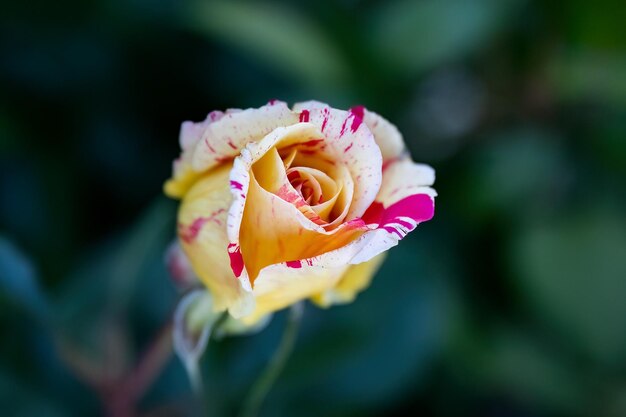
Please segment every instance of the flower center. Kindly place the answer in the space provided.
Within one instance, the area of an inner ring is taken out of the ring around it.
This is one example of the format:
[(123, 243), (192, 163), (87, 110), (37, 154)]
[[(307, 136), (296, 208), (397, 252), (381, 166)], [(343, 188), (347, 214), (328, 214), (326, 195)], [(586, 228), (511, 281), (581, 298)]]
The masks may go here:
[(290, 149), (282, 149), (279, 155), (285, 170), (286, 179), (290, 187), (306, 206), (299, 208), (313, 221), (327, 228), (332, 228), (340, 224), (345, 211), (346, 203), (344, 186), (345, 182), (338, 173), (342, 170), (328, 159), (324, 159), (321, 155), (298, 147)]
[(313, 206), (322, 203), (324, 198), (321, 186), (318, 179), (311, 173), (301, 169), (298, 167), (287, 169), (287, 176), (291, 185), (302, 197), (308, 205)]
[(252, 165), (252, 172), (257, 182), (262, 188), (284, 200), (291, 203), (311, 221), (327, 230), (331, 230), (339, 226), (344, 220), (347, 214), (354, 191), (354, 185), (347, 167), (334, 160), (334, 155), (325, 152), (323, 143), (318, 140), (309, 139), (302, 142), (288, 145), (282, 148), (272, 148), (261, 158)]

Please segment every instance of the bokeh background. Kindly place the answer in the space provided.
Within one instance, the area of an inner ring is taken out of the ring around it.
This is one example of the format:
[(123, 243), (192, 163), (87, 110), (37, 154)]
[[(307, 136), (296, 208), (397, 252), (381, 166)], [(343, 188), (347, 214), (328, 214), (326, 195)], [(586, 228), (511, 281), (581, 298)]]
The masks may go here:
[[(290, 102), (317, 98), (342, 109), (360, 103), (387, 117), (401, 129), (414, 158), (437, 168), (437, 213), (393, 250), (371, 287), (351, 305), (323, 311), (307, 305), (295, 352), (263, 408), (262, 416), (572, 416), (625, 417), (626, 413), (626, 9), (622, 1), (441, 0), (231, 1), (200, 2), (132, 0), (2, 2), (0, 17), (0, 412), (4, 416), (103, 416), (103, 394), (93, 387), (101, 380), (115, 380), (135, 363), (172, 311), (179, 296), (164, 267), (163, 252), (174, 235), (176, 203), (163, 197), (160, 190), (178, 153), (178, 131), (182, 120), (202, 120), (211, 109), (258, 107), (274, 97)], [(208, 408), (212, 416), (234, 416), (245, 392), (277, 346), (286, 318), (283, 312), (261, 334), (211, 343), (203, 362)], [(194, 409), (189, 383), (180, 363), (173, 357), (137, 405), (141, 416), (189, 415)]]

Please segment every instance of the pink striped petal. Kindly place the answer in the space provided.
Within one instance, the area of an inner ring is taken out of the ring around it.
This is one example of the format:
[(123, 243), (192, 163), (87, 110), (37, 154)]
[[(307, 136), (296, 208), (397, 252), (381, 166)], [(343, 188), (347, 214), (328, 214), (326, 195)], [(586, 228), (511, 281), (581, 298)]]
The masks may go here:
[(379, 189), (382, 179), (382, 158), (381, 153), (372, 133), (364, 122), (364, 108), (360, 106), (352, 108), (348, 112), (331, 108), (319, 102), (307, 102), (294, 105), (294, 111), (307, 114), (308, 122), (318, 127), (325, 138), (329, 149), (334, 155), (335, 159), (346, 166), (350, 172), (354, 183), (354, 194), (346, 219), (350, 220), (361, 216), (374, 200)]

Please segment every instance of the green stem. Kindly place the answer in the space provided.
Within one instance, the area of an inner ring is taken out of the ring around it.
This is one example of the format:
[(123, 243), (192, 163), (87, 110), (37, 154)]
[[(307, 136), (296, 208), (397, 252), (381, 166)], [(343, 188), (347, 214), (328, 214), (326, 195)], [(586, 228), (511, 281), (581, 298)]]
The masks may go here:
[(302, 303), (298, 303), (293, 305), (290, 309), (286, 325), (279, 345), (260, 377), (256, 380), (244, 402), (242, 409), (240, 413), (240, 417), (257, 417), (264, 400), (282, 371), (293, 349), (301, 320), (303, 307)]

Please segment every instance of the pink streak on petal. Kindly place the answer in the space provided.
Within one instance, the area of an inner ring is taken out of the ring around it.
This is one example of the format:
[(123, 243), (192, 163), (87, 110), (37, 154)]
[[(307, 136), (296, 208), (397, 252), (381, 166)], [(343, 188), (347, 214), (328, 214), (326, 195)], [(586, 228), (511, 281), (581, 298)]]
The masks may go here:
[(397, 223), (408, 228), (409, 230), (413, 229), (412, 225), (398, 218), (403, 217), (408, 217), (418, 223), (430, 220), (434, 215), (434, 204), (430, 196), (426, 194), (416, 194), (407, 197), (397, 202), (386, 208), (379, 202), (375, 202), (371, 205), (363, 216), (363, 220), (369, 224), (378, 223), (380, 228), (390, 231), (384, 226), (393, 223)]
[(405, 227), (410, 230), (414, 227), (413, 226), (412, 224), (407, 222), (400, 219), (396, 219), (395, 222), (395, 223), (399, 224), (404, 227)]
[(233, 272), (236, 277), (240, 277), (244, 267), (244, 263), (243, 259), (239, 245), (232, 243), (230, 243), (227, 248), (227, 250), (229, 255), (231, 268)]
[(232, 181), (231, 179), (230, 184), (231, 188), (239, 190), (243, 190), (243, 185), (240, 183), (236, 181)]
[(349, 110), (352, 115), (353, 115), (353, 119), (351, 127), (351, 130), (354, 134), (361, 124), (362, 124), (364, 116), (364, 110), (365, 110), (364, 106), (360, 105), (354, 107)]
[(340, 133), (340, 137), (344, 135), (346, 131), (349, 118), (352, 118), (352, 122), (350, 126), (350, 132), (355, 133), (358, 129), (361, 124), (362, 124), (364, 115), (364, 106), (355, 106), (350, 109), (347, 116), (342, 125)]
[(287, 267), (298, 269), (302, 267), (302, 265), (301, 261), (289, 261), (287, 262), (286, 263)]
[(324, 140), (323, 138), (319, 139), (312, 139), (308, 141), (297, 144), (298, 145), (312, 147), (316, 146), (321, 143), (325, 141)]
[(343, 121), (340, 132), (340, 136), (343, 136), (346, 130), (347, 123), (348, 121), (351, 116), (349, 114), (348, 117)]
[(326, 126), (329, 118), (329, 115), (330, 113), (328, 108), (324, 108), (323, 113), (323, 122), (321, 127), (321, 131), (324, 132)]
[(379, 201), (374, 201), (366, 211), (362, 217), (363, 221), (367, 224), (380, 224), (380, 220), (381, 220), (384, 214), (385, 209), (382, 203), (378, 202)]
[(385, 210), (386, 215), (384, 220), (395, 219), (402, 216), (410, 218), (417, 222), (429, 221), (434, 215), (434, 203), (431, 197), (426, 194), (416, 194), (407, 197), (395, 203)]
[(217, 121), (223, 117), (224, 115), (224, 113), (220, 111), (213, 111), (209, 113), (208, 117), (211, 122), (213, 122)]
[(219, 209), (210, 215), (197, 218), (189, 225), (185, 225), (181, 224), (178, 225), (178, 233), (181, 239), (186, 243), (191, 244), (197, 237), (201, 230), (207, 222), (214, 221), (216, 224), (221, 225), (221, 220), (217, 217), (221, 214), (225, 212), (225, 209)]
[(349, 230), (361, 228), (366, 228), (367, 223), (361, 218), (357, 218), (350, 220), (349, 220), (341, 226), (345, 229)]
[(212, 153), (216, 153), (215, 149), (212, 147), (208, 140), (208, 138), (205, 138), (204, 143), (205, 141), (205, 144), (211, 152)]
[(401, 240), (404, 237), (402, 233), (400, 231), (393, 227), (389, 226), (386, 226), (381, 228), (387, 231), (387, 232), (397, 234)]
[(284, 184), (277, 190), (276, 195), (283, 200), (293, 204), (298, 208), (303, 207), (301, 206), (307, 205), (300, 194), (294, 191), (292, 191), (292, 187), (286, 184)]
[(309, 122), (309, 118), (310, 114), (309, 110), (302, 110), (302, 111), (299, 116), (299, 121), (302, 122)]
[(212, 218), (208, 217), (199, 217), (194, 220), (191, 224), (187, 226), (180, 224), (178, 225), (179, 233), (180, 238), (186, 243), (190, 244), (196, 239), (202, 227)]
[(382, 172), (385, 172), (387, 168), (393, 164), (394, 163), (400, 161), (403, 157), (401, 156), (399, 157), (397, 157), (384, 161), (382, 167)]
[(311, 139), (305, 142), (296, 143), (286, 146), (282, 149), (283, 151), (292, 149), (292, 148), (304, 146), (309, 147), (317, 147), (319, 144), (322, 149), (325, 147), (324, 141), (326, 140), (324, 138), (321, 138), (317, 139)]

